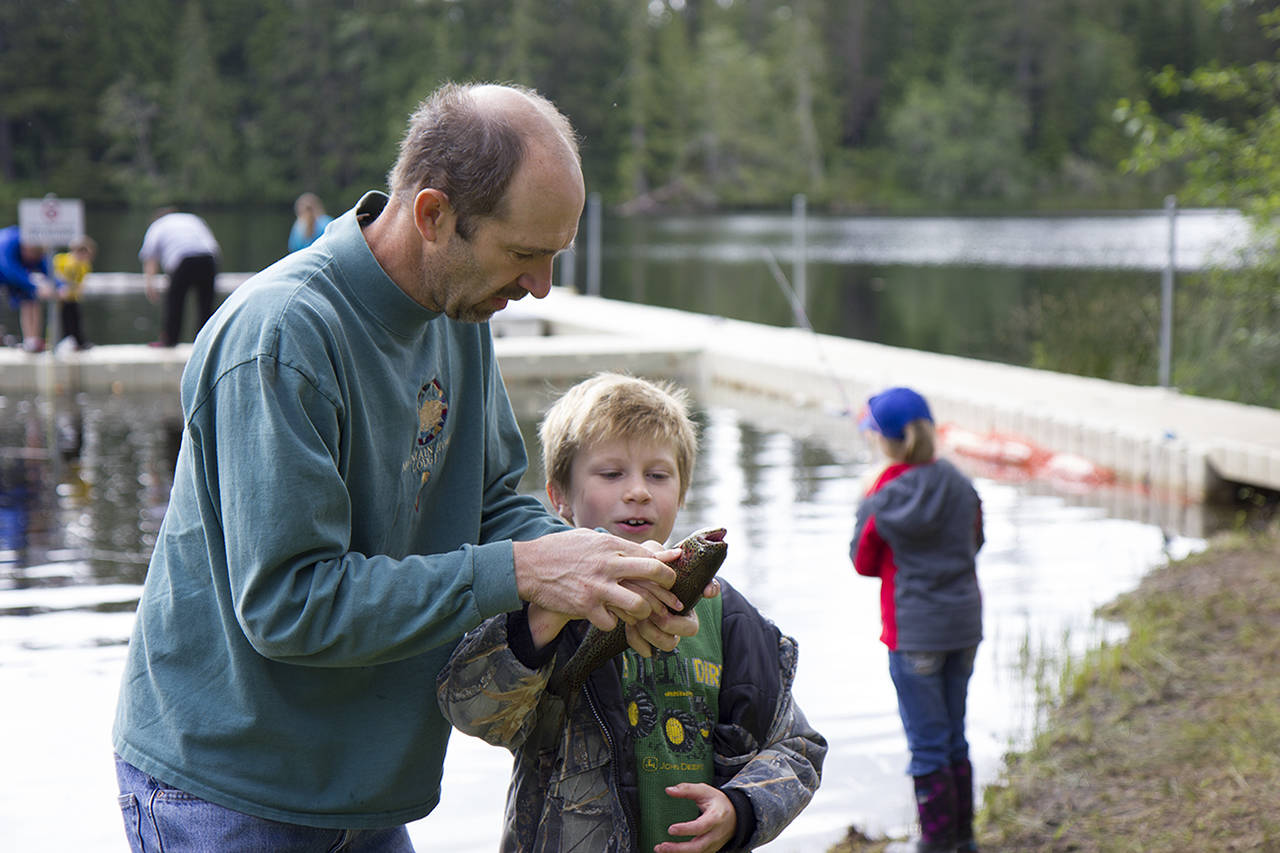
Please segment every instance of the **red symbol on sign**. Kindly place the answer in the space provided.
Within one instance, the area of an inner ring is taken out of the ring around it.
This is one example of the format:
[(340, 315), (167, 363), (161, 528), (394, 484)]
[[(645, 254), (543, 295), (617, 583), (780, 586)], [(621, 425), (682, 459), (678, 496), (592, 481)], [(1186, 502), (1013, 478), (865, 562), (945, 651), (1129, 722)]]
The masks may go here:
[(59, 216), (59, 206), (57, 202), (52, 200), (45, 200), (42, 205), (42, 211), (45, 218), (51, 222), (57, 220)]

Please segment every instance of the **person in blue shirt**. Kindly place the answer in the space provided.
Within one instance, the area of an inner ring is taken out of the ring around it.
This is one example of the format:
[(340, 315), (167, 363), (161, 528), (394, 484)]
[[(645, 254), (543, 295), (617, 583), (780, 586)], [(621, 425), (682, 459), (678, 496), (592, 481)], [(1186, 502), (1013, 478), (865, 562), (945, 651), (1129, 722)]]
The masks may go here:
[(48, 281), (37, 278), (32, 274), (50, 275), (49, 264), (42, 247), (26, 244), (20, 240), (20, 226), (14, 225), (0, 230), (0, 286), (8, 291), (11, 306), (19, 312), (19, 322), (23, 340), (23, 349), (29, 352), (41, 352), (44, 348), (41, 321), (40, 300), (43, 295), (53, 290)]
[(604, 532), (572, 529), (517, 487), (528, 465), (523, 440), (498, 368), (488, 320), (512, 300), (550, 293), (553, 257), (573, 243), (586, 195), (576, 140), (567, 119), (533, 90), (504, 86), (447, 84), (423, 102), (412, 116), (386, 193), (368, 192), (311, 246), (289, 254), (236, 289), (198, 334), (181, 382), (184, 430), (168, 507), (154, 546), (126, 660), (113, 734), (121, 806), (132, 850), (410, 851), (406, 825), (437, 805), (449, 728), (436, 703), (435, 678), (464, 632), (527, 601), (610, 630), (622, 620), (637, 652), (674, 648), (679, 637), (697, 634), (697, 618), (672, 615), (675, 550), (647, 547)]
[(332, 217), (326, 214), (322, 203), (318, 196), (309, 191), (298, 196), (294, 206), (296, 217), (288, 238), (288, 248), (290, 252), (297, 251), (308, 246), (321, 236), (325, 229), (332, 221)]

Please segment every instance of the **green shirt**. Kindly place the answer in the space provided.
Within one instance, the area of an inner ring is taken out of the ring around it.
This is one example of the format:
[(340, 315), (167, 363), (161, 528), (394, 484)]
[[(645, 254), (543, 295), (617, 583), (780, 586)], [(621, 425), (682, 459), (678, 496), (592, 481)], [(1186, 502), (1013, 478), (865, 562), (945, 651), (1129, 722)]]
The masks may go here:
[(436, 704), (434, 679), (461, 634), (493, 615), (518, 608), (512, 542), (564, 528), (533, 498), (515, 491), (527, 464), (523, 443), (496, 364), (488, 324), (462, 324), (422, 308), (385, 275), (363, 238), (356, 212), (377, 217), (386, 196), (369, 193), (308, 249), (287, 256), (237, 289), (200, 332), (180, 385), (185, 427), (167, 512), (159, 531), (131, 638), (114, 729), (114, 747), (128, 763), (195, 796), (259, 817), (320, 827), (359, 828), (395, 825), (421, 817), (435, 806), (449, 729)]
[(722, 599), (718, 597), (701, 599), (695, 607), (700, 627), (697, 636), (683, 638), (675, 652), (658, 652), (646, 659), (627, 648), (622, 665), (622, 685), (629, 725), (632, 731), (638, 783), (640, 850), (651, 850), (660, 841), (688, 839), (669, 835), (666, 829), (674, 823), (690, 821), (700, 814), (694, 801), (669, 796), (664, 788), (683, 782), (713, 783), (714, 767), (711, 734), (718, 718), (718, 699), (723, 659), (721, 636)]

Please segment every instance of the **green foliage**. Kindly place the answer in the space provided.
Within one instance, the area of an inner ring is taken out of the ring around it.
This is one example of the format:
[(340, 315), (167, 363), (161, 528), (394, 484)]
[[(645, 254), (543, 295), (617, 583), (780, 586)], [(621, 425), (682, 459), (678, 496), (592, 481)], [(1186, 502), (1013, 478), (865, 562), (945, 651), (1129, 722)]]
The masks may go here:
[[(1280, 399), (1280, 307), (1275, 286), (1280, 261), (1274, 249), (1278, 235), (1276, 217), (1280, 212), (1280, 65), (1270, 59), (1230, 65), (1212, 62), (1186, 72), (1166, 66), (1152, 76), (1152, 98), (1118, 102), (1113, 115), (1132, 140), (1132, 150), (1121, 166), (1132, 174), (1170, 173), (1178, 175), (1181, 205), (1228, 206), (1243, 210), (1254, 222), (1254, 242), (1240, 264), (1213, 270), (1201, 280), (1182, 286), (1178, 295), (1173, 383), (1189, 392), (1272, 406)], [(1257, 29), (1273, 42), (1280, 40), (1280, 11), (1259, 15)], [(1214, 3), (1219, 11), (1237, 11), (1231, 3)], [(1162, 102), (1178, 106), (1161, 110)]]
[(145, 204), (158, 202), (163, 189), (154, 143), (156, 122), (160, 111), (161, 86), (154, 83), (144, 84), (131, 74), (125, 74), (111, 84), (101, 96), (98, 114), (98, 125), (107, 144), (101, 160), (107, 179), (120, 188), (123, 198), (132, 203)]
[[(1119, 98), (1165, 121), (1171, 110), (1205, 102), (1208, 89), (1257, 88), (1261, 79), (1233, 81), (1232, 74), (1264, 58), (1265, 28), (1250, 17), (1251, 3), (1221, 0), (1213, 10), (1185, 0), (564, 0), (9, 0), (0, 6), (0, 199), (51, 191), (99, 202), (287, 202), (307, 188), (343, 203), (362, 190), (382, 185), (409, 112), (426, 93), (447, 78), (512, 81), (534, 86), (557, 102), (580, 130), (587, 183), (613, 203), (779, 206), (799, 191), (831, 207), (941, 205), (952, 208), (1153, 203), (1160, 197), (1131, 171), (1122, 186), (1113, 177), (1121, 126), (1108, 113)], [(1221, 133), (1219, 119), (1238, 132), (1244, 117), (1275, 121), (1242, 101), (1233, 112), (1209, 115), (1197, 132), (1238, 162), (1237, 176), (1264, 171), (1273, 151), (1232, 149), (1242, 136)], [(1220, 70), (1185, 80), (1179, 75), (1196, 66)], [(1180, 70), (1152, 77), (1165, 64)]]
[(166, 162), (173, 164), (167, 194), (178, 200), (227, 201), (232, 194), (223, 176), (232, 171), (231, 164), (240, 159), (232, 129), (231, 90), (222, 84), (211, 52), (210, 35), (201, 9), (194, 0), (189, 0), (183, 12), (177, 31), (178, 42), (185, 46), (182, 62), (176, 67), (157, 122), (159, 133), (157, 144), (159, 156)]
[(912, 84), (889, 122), (889, 135), (897, 156), (896, 171), (900, 184), (929, 200), (951, 207), (964, 198), (1022, 200), (1028, 191), (1029, 165), (1023, 152), (1022, 139), (1029, 127), (1027, 109), (1012, 94), (979, 86), (957, 71), (949, 71), (940, 86), (923, 79)]
[(1159, 295), (1156, 288), (1125, 303), (1114, 298), (1115, 286), (1107, 275), (1083, 276), (1071, 285), (1040, 294), (1029, 308), (1029, 324), (1034, 330), (1031, 336), (1034, 341), (1032, 366), (1140, 385), (1151, 385), (1157, 381)]
[(1217, 270), (1189, 283), (1180, 282), (1177, 298), (1173, 372), (1174, 383), (1189, 393), (1273, 407), (1280, 401), (1280, 292), (1276, 287), (1277, 264), (1269, 259), (1263, 265), (1234, 270)]

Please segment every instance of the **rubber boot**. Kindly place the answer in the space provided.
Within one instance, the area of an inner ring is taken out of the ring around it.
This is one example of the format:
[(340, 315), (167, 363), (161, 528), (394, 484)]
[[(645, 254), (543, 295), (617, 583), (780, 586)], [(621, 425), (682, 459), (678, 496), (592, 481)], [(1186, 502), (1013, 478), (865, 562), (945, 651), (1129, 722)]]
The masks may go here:
[(956, 782), (949, 767), (923, 776), (913, 777), (921, 833), (921, 837), (912, 844), (896, 843), (886, 847), (886, 853), (951, 853), (956, 850)]
[(974, 792), (972, 768), (970, 761), (966, 760), (951, 765), (951, 771), (954, 779), (956, 792), (956, 845), (954, 849), (959, 853), (979, 853), (973, 830), (974, 806)]

